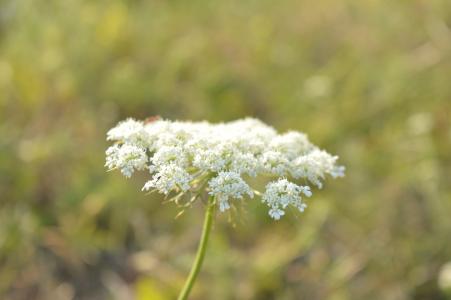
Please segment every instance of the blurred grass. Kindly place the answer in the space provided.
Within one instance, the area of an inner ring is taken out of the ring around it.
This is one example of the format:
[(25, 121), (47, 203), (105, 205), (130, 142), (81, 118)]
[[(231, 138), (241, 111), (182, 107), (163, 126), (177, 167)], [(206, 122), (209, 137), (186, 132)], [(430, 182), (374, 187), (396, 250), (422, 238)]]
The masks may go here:
[(248, 116), (257, 117), (281, 130), (294, 129), (307, 132), (312, 141), (339, 155), (347, 168), (347, 177), (316, 193), (305, 214), (289, 216), (280, 222), (272, 223), (259, 203), (250, 203), (232, 225), (223, 214), (218, 217), (204, 269), (192, 297), (198, 299), (451, 299), (451, 282), (444, 266), (451, 258), (451, 2), (446, 0), (376, 1), (341, 0), (223, 1), (151, 1), (1, 0), (0, 13), (0, 299), (174, 299), (192, 260), (200, 230), (201, 204), (175, 221), (176, 207), (162, 204), (159, 195), (147, 196), (140, 192), (145, 176), (129, 180), (104, 170), (105, 132), (118, 121), (130, 116), (141, 119), (154, 114), (173, 119), (225, 121)]

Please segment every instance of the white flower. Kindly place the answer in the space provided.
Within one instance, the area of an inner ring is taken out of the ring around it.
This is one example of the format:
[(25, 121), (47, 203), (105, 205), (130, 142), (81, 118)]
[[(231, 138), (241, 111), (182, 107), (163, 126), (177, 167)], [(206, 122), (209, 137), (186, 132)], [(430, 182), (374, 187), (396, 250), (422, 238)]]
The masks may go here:
[(148, 162), (148, 158), (144, 149), (133, 145), (125, 144), (121, 146), (115, 145), (108, 148), (106, 152), (107, 158), (105, 166), (111, 170), (116, 168), (120, 169), (124, 176), (129, 177), (133, 174), (134, 170), (142, 170), (146, 168), (146, 163)]
[(272, 218), (279, 219), (284, 215), (286, 207), (291, 206), (303, 211), (306, 206), (300, 195), (310, 197), (312, 193), (309, 186), (300, 186), (287, 180), (304, 179), (321, 188), (327, 174), (334, 178), (344, 176), (344, 167), (337, 165), (337, 158), (313, 145), (303, 133), (292, 131), (280, 134), (273, 128), (256, 119), (247, 118), (227, 123), (186, 122), (157, 119), (150, 122), (142, 122), (131, 119), (121, 122), (107, 133), (107, 139), (116, 142), (106, 152), (106, 166), (110, 169), (119, 169), (126, 177), (130, 177), (135, 170), (148, 170), (152, 177), (145, 185), (143, 190), (156, 190), (166, 195), (172, 191), (185, 192), (189, 191), (195, 194), (205, 192), (205, 185), (210, 194), (216, 197), (220, 212), (230, 208), (230, 199), (241, 199), (245, 196), (253, 197), (253, 190), (245, 180), (246, 176), (262, 176), (279, 179), (268, 184), (262, 199), (270, 208), (269, 213)]
[(157, 150), (151, 159), (151, 161), (154, 165), (158, 167), (171, 163), (181, 166), (186, 167), (188, 166), (188, 160), (185, 152), (182, 147), (178, 146), (163, 146)]
[(316, 149), (305, 155), (299, 157), (292, 162), (291, 173), (292, 176), (297, 179), (300, 178), (305, 178), (320, 188), (322, 188), (323, 183), (320, 181), (324, 179), (326, 174), (330, 174), (333, 178), (344, 176), (344, 167), (340, 166), (336, 166), (337, 156), (332, 156), (325, 151)]
[(269, 211), (269, 213), (270, 217), (271, 217), (276, 220), (278, 220), (282, 217), (281, 216), (285, 215), (285, 212), (283, 210), (276, 208), (271, 208)]
[(276, 151), (283, 153), (286, 158), (290, 160), (294, 159), (299, 156), (307, 153), (312, 150), (313, 150), (314, 146), (309, 142), (306, 135), (298, 132), (291, 131), (284, 134), (275, 137), (271, 142), (269, 146)]
[(203, 149), (200, 147), (192, 152), (194, 152), (193, 166), (202, 170), (216, 172), (223, 170), (225, 170), (232, 158), (233, 153), (232, 149), (223, 143), (220, 143), (216, 145), (209, 145)]
[(217, 177), (212, 178), (209, 182), (210, 195), (216, 196), (220, 206), (220, 211), (224, 211), (231, 207), (228, 202), (229, 198), (242, 199), (243, 195), (247, 194), (251, 198), (253, 197), (253, 193), (248, 184), (242, 179), (238, 173), (234, 172), (220, 172)]
[(186, 170), (172, 163), (166, 165), (162, 165), (160, 169), (154, 174), (152, 180), (149, 181), (144, 185), (143, 190), (155, 189), (164, 194), (168, 194), (170, 191), (179, 189), (183, 191), (186, 191), (190, 189), (190, 183), (193, 178)]
[(345, 172), (346, 168), (343, 166), (334, 166), (330, 172), (329, 172), (332, 177), (335, 178), (343, 177), (345, 176)]
[(108, 131), (107, 136), (107, 140), (117, 141), (121, 141), (127, 143), (138, 146), (147, 147), (149, 142), (149, 137), (145, 131), (142, 122), (131, 119), (128, 119), (122, 122), (121, 122), (115, 127)]
[(279, 179), (278, 181), (274, 181), (267, 184), (265, 192), (262, 197), (262, 202), (266, 203), (270, 208), (269, 215), (273, 218), (277, 220), (286, 213), (283, 211), (290, 205), (296, 207), (299, 211), (303, 212), (306, 206), (306, 204), (302, 202), (301, 193), (302, 193), (309, 198), (312, 194), (308, 186), (299, 186), (294, 183), (290, 182), (286, 179)]
[(289, 161), (286, 156), (285, 156), (280, 152), (270, 150), (263, 153), (260, 158), (261, 167), (262, 171), (268, 173), (272, 175), (281, 176), (285, 176), (289, 167)]
[(237, 151), (233, 154), (233, 159), (230, 164), (230, 170), (237, 173), (241, 174), (245, 174), (249, 175), (253, 177), (257, 176), (257, 174), (259, 167), (259, 162), (257, 158), (251, 153), (245, 153)]

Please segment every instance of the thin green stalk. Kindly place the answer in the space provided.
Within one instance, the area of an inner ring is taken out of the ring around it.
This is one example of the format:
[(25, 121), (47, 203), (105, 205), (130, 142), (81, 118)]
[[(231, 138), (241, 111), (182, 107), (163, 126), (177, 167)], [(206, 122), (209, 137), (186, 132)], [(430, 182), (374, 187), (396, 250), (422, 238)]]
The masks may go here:
[(178, 300), (187, 300), (201, 267), (204, 258), (211, 229), (213, 221), (214, 212), (215, 204), (215, 199), (213, 196), (209, 196), (208, 202), (204, 220), (203, 229), (196, 256), (189, 275), (178, 297)]

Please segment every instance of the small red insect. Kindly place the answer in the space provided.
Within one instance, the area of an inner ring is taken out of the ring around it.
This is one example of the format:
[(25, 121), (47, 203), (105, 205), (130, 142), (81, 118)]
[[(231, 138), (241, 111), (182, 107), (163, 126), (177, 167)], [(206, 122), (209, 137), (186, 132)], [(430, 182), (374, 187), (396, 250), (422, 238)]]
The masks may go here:
[(161, 119), (162, 118), (158, 115), (154, 116), (151, 116), (147, 118), (144, 120), (144, 124), (147, 124), (152, 123)]

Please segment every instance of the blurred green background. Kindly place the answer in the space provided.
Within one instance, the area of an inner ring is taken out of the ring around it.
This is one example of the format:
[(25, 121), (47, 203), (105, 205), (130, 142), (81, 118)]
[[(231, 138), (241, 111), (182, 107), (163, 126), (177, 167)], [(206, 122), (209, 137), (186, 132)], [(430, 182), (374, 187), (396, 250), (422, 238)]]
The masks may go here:
[(451, 299), (451, 0), (336, 0), (164, 1), (0, 0), (0, 299), (115, 299), (162, 300), (175, 298), (189, 270), (199, 238), (203, 208), (200, 203), (176, 220), (177, 208), (173, 205), (162, 205), (160, 195), (147, 196), (139, 190), (147, 178), (144, 173), (127, 181), (117, 172), (104, 171), (105, 133), (120, 120), (129, 117), (141, 119), (155, 114), (170, 119), (224, 121), (250, 116), (259, 118), (282, 131), (290, 129), (305, 131), (313, 142), (340, 156), (347, 169), (346, 178), (327, 182), (326, 189), (316, 192), (303, 215), (289, 215), (279, 222), (272, 221), (259, 201), (250, 201), (244, 213), (230, 221), (225, 214), (217, 218), (204, 267), (191, 299)]

